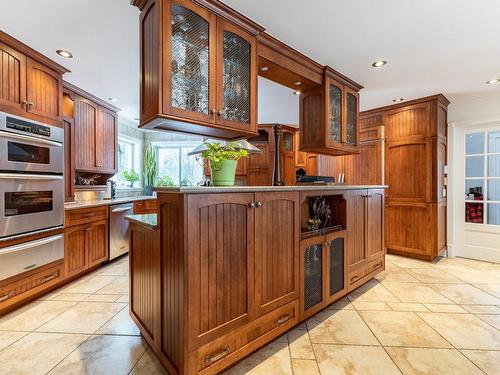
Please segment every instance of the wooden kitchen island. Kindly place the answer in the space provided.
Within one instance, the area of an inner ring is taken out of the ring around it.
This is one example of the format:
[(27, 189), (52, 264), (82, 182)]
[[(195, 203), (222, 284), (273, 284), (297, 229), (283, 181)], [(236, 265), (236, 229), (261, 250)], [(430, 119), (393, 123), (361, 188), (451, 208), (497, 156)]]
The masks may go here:
[[(215, 374), (230, 366), (366, 282), (384, 269), (384, 186), (321, 185), (317, 186), (256, 187), (189, 187), (157, 189), (158, 215), (129, 216), (131, 222), (130, 279), (131, 293), (130, 314), (161, 361), (171, 374)], [(311, 232), (307, 225), (317, 196), (331, 216), (326, 229)]]

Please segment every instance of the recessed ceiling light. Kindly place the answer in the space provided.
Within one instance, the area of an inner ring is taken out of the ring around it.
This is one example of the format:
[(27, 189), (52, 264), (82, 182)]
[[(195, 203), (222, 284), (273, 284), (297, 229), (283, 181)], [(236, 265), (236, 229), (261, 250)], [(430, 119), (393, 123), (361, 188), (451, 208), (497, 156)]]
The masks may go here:
[(299, 90), (297, 90), (292, 93), (295, 95), (300, 95), (301, 93), (301, 91)]
[(72, 52), (71, 54), (69, 51), (63, 50), (57, 50), (56, 53), (63, 57), (68, 58), (73, 58)]
[(493, 79), (486, 82), (488, 84), (495, 84), (500, 82), (500, 78), (496, 78), (498, 79)]
[(293, 83), (295, 84), (293, 85), (299, 86), (303, 83), (301, 81), (297, 81)]
[(117, 100), (117, 99), (113, 97), (109, 97), (108, 100), (112, 102), (116, 102)]
[(397, 98), (392, 100), (394, 101), (392, 102), (401, 102), (405, 99), (403, 98)]
[(376, 61), (372, 63), (372, 67), (381, 67), (387, 64), (387, 61), (383, 60), (378, 60), (380, 61)]
[(265, 72), (269, 70), (269, 67), (265, 66), (263, 66), (259, 69), (263, 72)]

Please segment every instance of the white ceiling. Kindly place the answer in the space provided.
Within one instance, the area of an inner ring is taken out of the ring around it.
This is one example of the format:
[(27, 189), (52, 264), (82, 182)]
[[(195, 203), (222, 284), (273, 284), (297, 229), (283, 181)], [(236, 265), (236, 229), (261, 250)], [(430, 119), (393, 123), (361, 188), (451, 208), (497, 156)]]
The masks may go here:
[[(64, 79), (97, 96), (106, 100), (110, 97), (115, 97), (119, 100), (113, 104), (122, 109), (120, 115), (132, 119), (138, 117), (139, 91), (139, 10), (129, 4), (129, 0), (17, 0), (15, 1), (3, 1), (0, 12), (0, 26), (2, 30), (71, 70), (71, 73), (64, 75)], [(74, 55), (74, 59), (65, 59), (54, 53), (58, 49), (66, 49)]]
[[(329, 65), (365, 86), (361, 94), (361, 108), (366, 109), (392, 104), (392, 99), (399, 97), (410, 99), (442, 92), (451, 99), (500, 93), (500, 85), (485, 85), (486, 80), (500, 77), (500, 21), (500, 2), (493, 0), (362, 0), (352, 1), (330, 0), (225, 0), (224, 2), (261, 24), (269, 33), (324, 65)], [(18, 0), (5, 2), (1, 7), (0, 24), (3, 30), (70, 69), (72, 73), (65, 76), (66, 80), (102, 98), (117, 97), (116, 105), (123, 109), (122, 115), (131, 119), (138, 116), (139, 90), (138, 21), (139, 11), (126, 0)], [(58, 49), (67, 49), (76, 56), (71, 60), (60, 58), (54, 51)], [(390, 63), (381, 69), (372, 69), (371, 62), (384, 58)]]

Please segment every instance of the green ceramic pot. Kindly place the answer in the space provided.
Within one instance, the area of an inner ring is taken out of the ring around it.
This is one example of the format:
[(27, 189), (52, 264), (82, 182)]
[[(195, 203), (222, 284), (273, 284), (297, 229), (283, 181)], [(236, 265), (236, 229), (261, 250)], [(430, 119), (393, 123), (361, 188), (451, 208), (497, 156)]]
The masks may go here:
[(214, 186), (233, 186), (235, 182), (235, 177), (236, 169), (238, 161), (236, 160), (223, 160), (215, 165), (210, 162), (212, 182)]

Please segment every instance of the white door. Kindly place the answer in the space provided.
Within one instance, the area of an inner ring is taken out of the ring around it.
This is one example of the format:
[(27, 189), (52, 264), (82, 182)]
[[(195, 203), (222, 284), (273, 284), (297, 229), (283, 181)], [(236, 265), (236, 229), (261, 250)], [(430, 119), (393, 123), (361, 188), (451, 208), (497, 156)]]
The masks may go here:
[(453, 195), (452, 208), (454, 235), (453, 255), (463, 257), (500, 263), (500, 124), (483, 127), (456, 128), (453, 137), (454, 142), (453, 146), (454, 150), (452, 161), (453, 166)]

